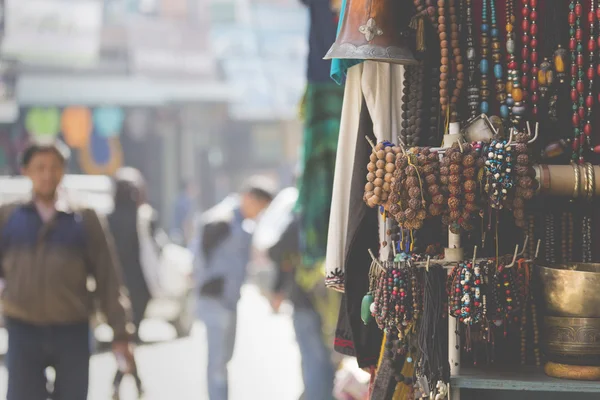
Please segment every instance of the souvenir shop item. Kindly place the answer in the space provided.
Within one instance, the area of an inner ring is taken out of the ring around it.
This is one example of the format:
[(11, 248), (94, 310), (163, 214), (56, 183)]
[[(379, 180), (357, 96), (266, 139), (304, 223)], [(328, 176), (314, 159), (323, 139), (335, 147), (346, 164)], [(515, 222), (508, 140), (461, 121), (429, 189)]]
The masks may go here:
[(407, 35), (410, 16), (403, 12), (404, 8), (411, 5), (409, 0), (394, 1), (388, 0), (347, 0), (341, 28), (335, 42), (326, 54), (325, 59), (355, 59), (381, 61), (408, 65), (418, 63), (408, 45)]
[[(597, 342), (588, 340), (588, 338), (600, 336), (600, 265), (587, 263), (569, 263), (560, 265), (539, 265), (538, 269), (542, 286), (542, 292), (547, 309), (545, 320), (545, 346), (549, 361), (545, 369), (549, 375), (563, 378), (568, 377), (572, 379), (589, 379), (590, 375), (600, 376), (600, 347)], [(571, 372), (567, 371), (559, 365), (568, 365)], [(574, 332), (566, 336), (564, 332)]]
[(386, 262), (382, 271), (377, 279), (373, 304), (370, 308), (373, 316), (379, 328), (387, 332), (394, 332), (398, 339), (403, 339), (412, 328), (418, 317), (421, 305), (419, 295), (421, 291), (416, 274), (416, 268), (412, 267), (406, 262), (397, 263), (395, 262)]
[(573, 148), (572, 161), (582, 164), (584, 160), (583, 150), (584, 148), (583, 121), (585, 117), (584, 98), (585, 83), (584, 66), (583, 31), (582, 21), (583, 15), (583, 6), (581, 0), (571, 0), (569, 8), (570, 10), (569, 14), (570, 36), (569, 47), (571, 59), (571, 90), (572, 112), (573, 142)]
[(464, 64), (461, 52), (459, 36), (459, 24), (457, 0), (438, 0), (438, 30), (440, 42), (441, 61), (440, 72), (440, 97), (441, 113), (447, 122), (459, 122), (458, 105), (465, 79)]
[(475, 77), (476, 71), (477, 54), (474, 42), (474, 34), (472, 6), (472, 0), (467, 0), (465, 5), (466, 9), (467, 46), (467, 50), (466, 55), (468, 63), (468, 77), (469, 85), (467, 90), (468, 98), (467, 96), (470, 116), (471, 119), (475, 118), (478, 114), (479, 108), (479, 89), (477, 86)]
[(514, 184), (513, 179), (514, 174), (513, 169), (513, 149), (511, 140), (492, 140), (487, 148), (484, 152), (488, 154), (485, 163), (485, 171), (486, 175), (485, 190), (489, 197), (489, 203), (491, 208), (498, 210), (505, 207), (509, 192), (512, 190)]
[(444, 188), (443, 192), (448, 192), (447, 206), (442, 221), (445, 225), (448, 225), (453, 233), (460, 233), (461, 228), (466, 231), (474, 230), (474, 218), (480, 208), (477, 202), (477, 196), (476, 192), (477, 186), (477, 171), (481, 166), (481, 159), (478, 155), (478, 145), (454, 143), (450, 149), (447, 149), (441, 162), (440, 175), (440, 181)]
[(439, 394), (441, 399), (445, 397), (450, 375), (450, 368), (447, 355), (448, 349), (448, 334), (445, 304), (446, 300), (445, 286), (446, 272), (441, 266), (433, 264), (423, 273), (423, 315), (418, 324), (418, 347), (421, 351), (420, 358), (417, 363), (417, 385), (424, 394), (430, 393)]
[[(538, 185), (535, 179), (535, 171), (532, 165), (532, 156), (528, 148), (528, 142), (531, 135), (528, 135), (523, 132), (515, 135), (514, 153), (515, 171), (514, 183), (516, 186), (512, 202), (512, 209), (517, 227), (524, 229), (526, 226), (526, 219), (525, 206), (527, 201), (533, 198)], [(536, 123), (536, 133), (539, 126)], [(529, 130), (529, 123), (527, 125)]]

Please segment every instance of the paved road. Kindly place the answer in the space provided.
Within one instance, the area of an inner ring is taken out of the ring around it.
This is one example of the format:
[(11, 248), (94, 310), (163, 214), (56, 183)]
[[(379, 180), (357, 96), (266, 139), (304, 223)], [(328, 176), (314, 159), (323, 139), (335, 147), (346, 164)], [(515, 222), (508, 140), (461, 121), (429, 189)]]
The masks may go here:
[[(302, 392), (299, 352), (296, 345), (290, 316), (284, 314), (274, 315), (265, 299), (261, 297), (254, 287), (245, 287), (239, 310), (238, 334), (235, 352), (230, 369), (231, 400), (296, 400)], [(190, 338), (142, 346), (137, 351), (138, 364), (146, 387), (145, 400), (207, 400), (206, 385), (204, 376), (206, 365), (205, 357), (206, 353), (203, 326), (199, 322)], [(94, 355), (92, 362), (90, 395), (89, 400), (110, 400), (111, 391), (110, 384), (116, 368), (115, 361), (110, 353)], [(141, 333), (142, 337), (156, 337), (168, 335), (171, 327), (153, 321), (149, 321), (142, 326)], [(132, 380), (126, 380), (122, 388), (122, 399), (127, 400), (136, 398)], [(0, 371), (0, 393), (4, 393), (6, 385), (6, 373), (3, 367)]]

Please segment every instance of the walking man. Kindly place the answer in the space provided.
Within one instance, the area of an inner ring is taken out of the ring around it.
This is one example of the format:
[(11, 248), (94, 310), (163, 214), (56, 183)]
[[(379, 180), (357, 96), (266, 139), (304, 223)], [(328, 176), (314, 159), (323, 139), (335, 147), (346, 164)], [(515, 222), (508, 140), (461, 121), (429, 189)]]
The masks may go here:
[(271, 201), (274, 193), (268, 180), (261, 178), (254, 178), (245, 184), (239, 195), (229, 197), (202, 216), (198, 237), (194, 246), (199, 275), (200, 300), (199, 304), (200, 316), (207, 329), (208, 358), (207, 379), (210, 400), (228, 400), (228, 386), (227, 365), (233, 354), (236, 332), (237, 314), (236, 310), (241, 288), (246, 277), (246, 268), (249, 260), (252, 234), (244, 220), (254, 220)]
[[(121, 292), (120, 270), (115, 258), (112, 241), (96, 212), (90, 209), (77, 209), (58, 193), (57, 189), (64, 175), (67, 158), (66, 153), (60, 144), (45, 145), (33, 144), (26, 149), (22, 157), (22, 171), (32, 182), (31, 198), (0, 207), (0, 270), (5, 286), (2, 296), (4, 316), (8, 335), (8, 349), (6, 363), (8, 374), (8, 400), (46, 400), (49, 396), (56, 400), (86, 400), (88, 391), (90, 344), (90, 331), (89, 318), (97, 302), (100, 306), (114, 332), (113, 350), (128, 360), (132, 357), (129, 346), (130, 329), (128, 300)], [(54, 367), (56, 377), (52, 393), (48, 393), (45, 371), (47, 367)], [(91, 296), (86, 283), (90, 275), (95, 281), (95, 291)]]

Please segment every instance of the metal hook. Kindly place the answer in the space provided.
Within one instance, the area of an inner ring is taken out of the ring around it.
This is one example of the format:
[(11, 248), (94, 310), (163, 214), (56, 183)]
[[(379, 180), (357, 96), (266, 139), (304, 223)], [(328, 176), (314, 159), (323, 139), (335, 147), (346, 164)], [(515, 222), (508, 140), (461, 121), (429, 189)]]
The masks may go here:
[(524, 253), (527, 246), (528, 240), (529, 240), (529, 236), (527, 235), (526, 234), (524, 244), (521, 251), (516, 255), (521, 256), (524, 254)]
[(527, 260), (527, 262), (534, 262), (538, 257), (541, 244), (541, 239), (538, 239), (535, 253), (532, 259)]
[(465, 152), (463, 150), (463, 149), (461, 141), (462, 141), (462, 138), (458, 138), (457, 142), (461, 153)]
[(511, 128), (509, 132), (509, 140), (506, 144), (505, 147), (511, 145), (513, 140), (514, 128)]
[(512, 261), (511, 263), (505, 266), (505, 268), (512, 268), (515, 264), (517, 257), (519, 249), (519, 247), (520, 246), (516, 245), (515, 250)]
[(473, 255), (472, 266), (474, 267), (475, 265), (477, 252), (478, 246), (476, 245), (474, 246)]
[[(539, 124), (540, 123), (536, 122), (535, 133), (534, 137), (530, 140), (529, 139), (528, 144), (530, 144), (536, 141), (538, 137), (539, 129)], [(531, 137), (531, 131), (529, 121), (527, 122), (527, 126), (529, 137)]]
[(375, 146), (376, 147), (373, 141), (366, 135), (365, 136), (365, 137), (368, 142), (372, 148), (374, 150), (375, 150)]
[(406, 145), (403, 141), (400, 136), (397, 137), (399, 142), (398, 146), (401, 148), (403, 154), (406, 155), (406, 151), (405, 149)]
[(429, 273), (430, 259), (430, 255), (428, 255), (427, 258), (426, 266), (425, 266), (427, 273)]
[(386, 271), (386, 269), (375, 256), (371, 250), (372, 249), (368, 249), (368, 251), (372, 259), (376, 264), (382, 271)]

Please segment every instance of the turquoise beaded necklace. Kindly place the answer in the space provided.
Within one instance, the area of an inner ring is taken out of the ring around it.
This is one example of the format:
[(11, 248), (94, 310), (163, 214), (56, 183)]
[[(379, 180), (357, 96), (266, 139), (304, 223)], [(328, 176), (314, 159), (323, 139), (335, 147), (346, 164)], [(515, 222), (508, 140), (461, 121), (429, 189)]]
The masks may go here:
[(496, 7), (495, 0), (490, 0), (489, 4), (491, 25), (488, 20), (488, 0), (483, 0), (482, 5), (482, 13), (481, 36), (480, 40), (481, 48), (481, 59), (479, 67), (481, 75), (480, 101), (480, 111), (485, 114), (489, 114), (490, 110), (490, 80), (488, 75), (489, 71), (490, 39), (492, 44), (491, 49), (492, 60), (494, 64), (493, 73), (495, 80), (495, 85), (496, 99), (500, 106), (500, 115), (505, 121), (509, 116), (509, 109), (506, 103), (506, 86), (503, 80), (504, 71), (503, 71), (499, 29), (497, 28)]
[(479, 67), (481, 76), (480, 79), (481, 86), (480, 87), (480, 112), (484, 114), (489, 114), (489, 105), (488, 100), (490, 93), (488, 85), (488, 75), (487, 77), (489, 66), (488, 58), (489, 52), (489, 42), (488, 33), (489, 29), (487, 11), (488, 9), (487, 4), (487, 0), (483, 0), (482, 5), (482, 12), (481, 35), (480, 39), (481, 51), (481, 58)]
[(499, 30), (497, 26), (496, 9), (496, 0), (490, 0), (491, 18), (492, 55), (492, 58), (494, 62), (494, 74), (495, 80), (496, 98), (500, 106), (500, 115), (503, 120), (507, 120), (509, 116), (509, 110), (506, 104), (506, 90), (503, 73), (504, 73), (502, 64), (503, 58), (502, 56)]

